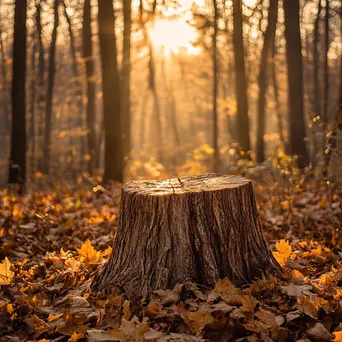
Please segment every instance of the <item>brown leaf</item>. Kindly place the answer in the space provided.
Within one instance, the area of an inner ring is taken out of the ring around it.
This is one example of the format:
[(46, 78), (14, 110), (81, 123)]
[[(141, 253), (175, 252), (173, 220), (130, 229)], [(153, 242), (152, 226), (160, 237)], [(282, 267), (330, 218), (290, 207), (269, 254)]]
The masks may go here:
[(306, 296), (313, 295), (313, 293), (309, 291), (312, 290), (312, 286), (310, 285), (300, 285), (300, 286), (293, 284), (291, 284), (287, 286), (282, 286), (282, 292), (287, 295), (299, 298), (303, 298)]
[(127, 340), (126, 336), (120, 331), (114, 330), (107, 330), (109, 331), (101, 330), (97, 330), (93, 329), (95, 330), (88, 330), (86, 334), (87, 338), (89, 342), (102, 342), (119, 341), (117, 342), (125, 341)]
[(334, 338), (334, 335), (332, 334), (327, 330), (326, 329), (322, 323), (317, 323), (307, 331), (308, 334), (313, 337), (325, 340), (330, 340)]

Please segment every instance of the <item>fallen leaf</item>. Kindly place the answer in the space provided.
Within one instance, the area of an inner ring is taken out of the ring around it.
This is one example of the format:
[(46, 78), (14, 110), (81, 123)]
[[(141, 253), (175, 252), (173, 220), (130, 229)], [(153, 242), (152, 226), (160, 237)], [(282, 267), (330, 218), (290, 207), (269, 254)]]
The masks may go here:
[(197, 312), (192, 312), (188, 314), (183, 317), (185, 322), (186, 322), (189, 327), (191, 331), (197, 334), (200, 334), (203, 328), (208, 324), (210, 324), (214, 322), (214, 318), (211, 314), (206, 312), (196, 311)]
[(313, 337), (325, 340), (330, 340), (335, 337), (334, 336), (334, 335), (329, 332), (322, 323), (317, 323), (307, 331), (308, 335), (312, 336)]
[(7, 257), (6, 257), (2, 263), (0, 265), (0, 285), (10, 285), (12, 280), (14, 276), (14, 271), (13, 273), (10, 269), (12, 265), (11, 264)]
[(287, 295), (299, 298), (303, 298), (306, 296), (313, 295), (313, 293), (309, 291), (312, 290), (312, 286), (310, 285), (299, 285), (291, 284), (287, 286), (282, 286), (282, 292)]
[(127, 320), (129, 320), (131, 316), (130, 305), (130, 301), (126, 300), (123, 305), (123, 310), (122, 310), (124, 315), (123, 318)]
[(122, 341), (126, 341), (127, 339), (123, 332), (115, 330), (107, 330), (109, 331), (101, 330), (97, 330), (93, 329), (95, 330), (88, 330), (86, 334), (86, 336), (89, 342), (97, 342)]
[(282, 267), (284, 267), (288, 258), (291, 256), (292, 250), (291, 246), (285, 240), (281, 240), (281, 241), (276, 243), (276, 247), (277, 251), (273, 252), (272, 252), (274, 257)]
[(81, 262), (94, 263), (98, 262), (100, 258), (100, 252), (97, 252), (91, 244), (90, 240), (87, 240), (81, 247), (79, 250), (77, 247), (77, 251), (80, 256), (80, 260)]
[(342, 331), (335, 331), (334, 333), (333, 331), (334, 339), (333, 341), (336, 342), (341, 342), (342, 340)]
[(75, 330), (74, 332), (69, 339), (68, 342), (76, 342), (81, 339), (85, 337), (83, 333), (77, 333)]

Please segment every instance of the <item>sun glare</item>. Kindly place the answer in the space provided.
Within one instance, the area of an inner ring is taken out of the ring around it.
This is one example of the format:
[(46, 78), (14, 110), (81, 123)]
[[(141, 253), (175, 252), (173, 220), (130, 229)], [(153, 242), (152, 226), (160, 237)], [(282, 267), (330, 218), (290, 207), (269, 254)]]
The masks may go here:
[(161, 19), (156, 21), (153, 27), (150, 28), (150, 36), (152, 40), (153, 44), (155, 48), (159, 48), (164, 51), (165, 56), (168, 56), (172, 53), (176, 54), (182, 52), (189, 54), (196, 55), (200, 54), (201, 50), (199, 47), (193, 47), (192, 42), (196, 40), (198, 36), (198, 34), (194, 28), (187, 23), (185, 17), (180, 17), (176, 19)]

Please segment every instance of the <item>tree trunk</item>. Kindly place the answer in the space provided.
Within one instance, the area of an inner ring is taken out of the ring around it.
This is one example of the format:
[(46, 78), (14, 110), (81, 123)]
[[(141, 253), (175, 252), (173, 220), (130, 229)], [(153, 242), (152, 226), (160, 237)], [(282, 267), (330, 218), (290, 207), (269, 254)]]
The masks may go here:
[(55, 79), (55, 74), (56, 70), (55, 67), (56, 51), (57, 31), (59, 22), (58, 6), (60, 1), (56, 0), (54, 4), (54, 24), (52, 33), (50, 49), (49, 54), (49, 62), (47, 92), (45, 119), (44, 144), (44, 152), (43, 171), (45, 174), (49, 174), (51, 151), (52, 118), (53, 106), (53, 94)]
[(109, 261), (97, 276), (93, 284), (94, 290), (99, 291), (111, 286), (120, 286), (128, 296), (147, 296), (151, 290), (173, 288), (175, 284), (189, 279), (199, 284), (212, 287), (217, 279), (227, 277), (237, 285), (242, 285), (279, 270), (279, 266), (268, 249), (259, 220), (251, 181), (240, 177), (212, 174), (200, 175), (202, 176), (177, 178), (164, 181), (134, 181), (126, 184), (123, 188), (118, 229), (112, 253)]
[(39, 56), (38, 79), (37, 114), (37, 144), (39, 148), (36, 149), (36, 165), (38, 170), (41, 171), (43, 170), (44, 157), (41, 148), (44, 140), (44, 129), (45, 101), (46, 97), (45, 78), (45, 54), (43, 42), (41, 18), (41, 5), (40, 0), (36, 6), (36, 18), (37, 34), (39, 50)]
[(12, 94), (12, 125), (11, 148), (9, 163), (9, 183), (18, 184), (20, 193), (23, 189), (25, 184), (26, 170), (26, 92), (25, 88), (26, 76), (26, 42), (27, 38), (26, 21), (27, 0), (15, 0), (15, 6), (14, 29), (13, 54)]
[(285, 27), (286, 49), (288, 72), (288, 85), (289, 121), (289, 153), (298, 157), (298, 167), (303, 168), (308, 162), (308, 155), (304, 139), (306, 135), (304, 115), (303, 92), (303, 72), (301, 46), (300, 26), (299, 9), (299, 0), (284, 0), (283, 4), (285, 16)]
[(325, 141), (327, 130), (328, 119), (329, 99), (329, 67), (328, 63), (329, 41), (329, 0), (326, 0), (325, 11), (325, 40), (324, 63), (324, 86), (325, 84), (324, 93), (324, 106), (322, 114), (322, 118), (323, 128), (322, 127), (323, 135), (323, 153), (325, 150)]
[(154, 109), (152, 118), (153, 120), (152, 125), (155, 131), (155, 135), (157, 138), (156, 146), (157, 144), (157, 151), (158, 161), (163, 164), (164, 160), (164, 149), (163, 128), (161, 118), (161, 113), (159, 100), (159, 96), (156, 88), (155, 81), (155, 65), (154, 50), (152, 42), (148, 34), (145, 30), (145, 35), (148, 42), (149, 52), (149, 88), (152, 94), (154, 102)]
[(278, 8), (278, 0), (270, 0), (270, 4), (268, 12), (268, 25), (266, 29), (262, 51), (260, 63), (259, 80), (258, 79), (259, 87), (258, 107), (257, 130), (256, 153), (256, 162), (263, 162), (265, 159), (265, 149), (264, 145), (265, 125), (265, 103), (266, 99), (267, 83), (268, 79), (267, 70), (270, 65), (268, 62), (268, 58), (272, 47), (274, 43), (275, 35), (276, 31)]
[[(319, 43), (319, 25), (322, 6), (322, 2), (323, 1), (319, 0), (318, 4), (318, 8), (317, 15), (314, 26), (314, 31), (313, 54), (313, 65), (314, 71), (313, 69), (314, 85), (314, 118), (321, 118), (321, 104), (320, 97), (319, 74), (319, 53), (318, 49)], [(312, 125), (313, 123), (312, 134), (312, 152), (311, 157), (313, 165), (316, 165), (317, 161), (317, 139), (316, 135), (318, 123), (321, 121), (314, 119)]]
[[(70, 127), (79, 127), (80, 129), (84, 129), (83, 114), (83, 99), (82, 86), (78, 70), (78, 65), (76, 53), (76, 48), (75, 39), (72, 27), (72, 22), (70, 17), (67, 12), (67, 7), (64, 1), (63, 2), (64, 10), (64, 14), (67, 21), (70, 40), (70, 45), (72, 60), (73, 61), (72, 66), (73, 71), (74, 75), (75, 85), (75, 92), (74, 96), (76, 100), (75, 124)], [(84, 157), (87, 153), (85, 139), (82, 135), (78, 137), (72, 137), (75, 142), (75, 146), (77, 146), (77, 139), (80, 144), (80, 154), (81, 158), (80, 159), (81, 169), (83, 169), (83, 163)]]
[(88, 171), (90, 175), (93, 175), (96, 167), (96, 131), (95, 127), (96, 123), (95, 110), (95, 85), (94, 62), (92, 39), (91, 16), (91, 0), (85, 0), (84, 4), (83, 21), (83, 58), (85, 62), (86, 72), (86, 86), (87, 102), (86, 107), (87, 129), (87, 135), (88, 153), (90, 157), (88, 164)]
[(213, 147), (214, 151), (213, 160), (213, 171), (218, 173), (220, 165), (220, 159), (218, 141), (218, 120), (217, 107), (218, 85), (218, 72), (217, 49), (217, 45), (218, 23), (218, 7), (217, 0), (213, 0), (214, 16), (214, 29), (212, 39), (212, 49), (213, 71), (213, 110), (212, 114), (213, 122)]
[(131, 137), (130, 128), (131, 124), (130, 101), (130, 84), (131, 62), (131, 28), (132, 24), (131, 15), (132, 9), (131, 11), (132, 0), (123, 0), (123, 14), (124, 20), (123, 41), (123, 45), (122, 74), (122, 114), (123, 136), (123, 153), (124, 159), (126, 166), (129, 161), (131, 156)]
[(276, 53), (276, 47), (275, 42), (273, 42), (272, 53), (271, 67), (272, 81), (276, 110), (277, 120), (278, 129), (280, 141), (284, 150), (286, 144), (285, 142), (283, 126), (283, 120), (280, 103), (279, 96), (279, 90), (276, 71), (275, 57)]
[[(2, 81), (0, 88), (1, 93), (0, 104), (0, 160), (8, 160), (8, 139), (10, 132), (10, 107), (8, 90), (9, 84), (7, 77), (7, 61), (6, 54), (3, 37), (2, 36), (2, 22), (0, 22), (0, 55), (1, 65), (0, 63)], [(5, 179), (5, 175), (7, 174), (7, 170), (0, 170), (0, 178)], [(2, 9), (1, 5), (0, 12)], [(1, 176), (4, 175), (4, 177)]]
[(118, 70), (114, 12), (112, 0), (98, 0), (98, 6), (99, 10), (98, 15), (99, 35), (102, 69), (103, 105), (105, 152), (105, 165), (104, 182), (111, 181), (117, 181), (122, 182), (124, 169), (123, 157), (121, 119), (120, 96), (120, 83)]
[(249, 125), (247, 93), (247, 84), (245, 66), (243, 39), (242, 9), (241, 0), (233, 0), (233, 16), (234, 30), (233, 34), (234, 50), (236, 91), (237, 105), (237, 129), (238, 141), (241, 149), (245, 152), (250, 151)]
[(31, 142), (30, 169), (31, 167), (30, 173), (32, 177), (35, 173), (35, 165), (36, 159), (35, 155), (36, 155), (35, 151), (36, 151), (35, 147), (36, 141), (36, 86), (35, 76), (36, 72), (36, 54), (37, 44), (35, 40), (35, 36), (33, 35), (34, 44), (32, 48), (31, 55), (31, 71), (33, 75), (31, 76), (30, 89), (31, 94), (30, 99), (30, 111), (31, 115), (30, 120), (30, 129), (29, 138)]

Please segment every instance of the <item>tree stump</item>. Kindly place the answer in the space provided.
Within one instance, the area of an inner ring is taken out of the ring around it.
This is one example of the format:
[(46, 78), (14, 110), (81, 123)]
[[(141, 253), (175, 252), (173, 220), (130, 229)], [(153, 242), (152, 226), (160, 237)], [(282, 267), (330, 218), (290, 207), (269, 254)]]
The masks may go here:
[(159, 181), (133, 181), (124, 185), (122, 195), (118, 229), (110, 259), (94, 281), (94, 289), (98, 291), (112, 284), (121, 287), (128, 296), (147, 296), (151, 290), (173, 288), (178, 283), (187, 280), (210, 287), (214, 286), (217, 279), (227, 277), (238, 286), (251, 282), (255, 279), (279, 271), (279, 266), (268, 249), (259, 220), (251, 181), (241, 177), (216, 174), (206, 174), (195, 177), (185, 177)]

